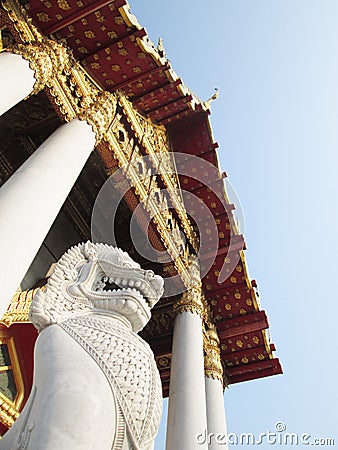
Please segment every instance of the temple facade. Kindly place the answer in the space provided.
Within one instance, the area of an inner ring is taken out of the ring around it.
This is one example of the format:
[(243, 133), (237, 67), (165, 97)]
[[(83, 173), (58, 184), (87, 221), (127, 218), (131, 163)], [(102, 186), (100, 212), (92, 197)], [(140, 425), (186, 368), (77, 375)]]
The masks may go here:
[(226, 174), (220, 172), (217, 155), (218, 143), (214, 142), (209, 120), (211, 103), (201, 101), (176, 74), (166, 56), (162, 43), (154, 45), (131, 12), (127, 1), (2, 0), (0, 10), (0, 184), (0, 240), (1, 278), (0, 430), (3, 435), (18, 418), (30, 394), (33, 381), (33, 354), (37, 331), (28, 318), (29, 307), (38, 288), (43, 289), (57, 261), (73, 245), (89, 240), (119, 247), (129, 254), (142, 268), (164, 277), (164, 295), (153, 308), (151, 320), (139, 334), (152, 348), (161, 379), (163, 397), (169, 396), (167, 449), (224, 448), (223, 443), (199, 444), (196, 439), (200, 432), (225, 433), (224, 390), (228, 385), (282, 373), (280, 362), (273, 354), (275, 348), (269, 337), (267, 314), (260, 308), (255, 280), (250, 279), (244, 252), (245, 242), (237, 227), (225, 185)]

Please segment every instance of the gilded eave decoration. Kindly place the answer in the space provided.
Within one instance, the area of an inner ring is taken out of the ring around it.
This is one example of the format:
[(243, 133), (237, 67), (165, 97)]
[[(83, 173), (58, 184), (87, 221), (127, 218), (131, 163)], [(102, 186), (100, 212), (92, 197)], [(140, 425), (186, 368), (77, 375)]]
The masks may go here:
[[(189, 289), (197, 284), (190, 270), (192, 256), (190, 248), (194, 253), (198, 251), (198, 240), (189, 220), (179, 191), (178, 181), (170, 154), (170, 148), (165, 128), (156, 126), (136, 112), (131, 104), (123, 94), (118, 92), (114, 94), (103, 91), (90, 80), (85, 71), (63, 44), (42, 35), (32, 23), (25, 10), (13, 0), (3, 0), (2, 5), (16, 32), (16, 45), (5, 49), (19, 54), (29, 61), (30, 67), (34, 70), (36, 81), (33, 94), (44, 88), (59, 113), (66, 122), (76, 118), (87, 121), (93, 128), (96, 134), (98, 148), (100, 152), (100, 142), (106, 143), (120, 167), (129, 167), (126, 175), (137, 196), (153, 219), (160, 236), (185, 286)], [(155, 176), (149, 179), (140, 176), (137, 165), (133, 163), (145, 156), (149, 156), (148, 163), (157, 168), (163, 167), (158, 173), (170, 196), (171, 206), (175, 209), (178, 221), (169, 209), (162, 206), (165, 201)], [(127, 130), (123, 130), (125, 138), (122, 142), (119, 138), (121, 129), (121, 112), (125, 116), (133, 131), (133, 136), (128, 135)], [(133, 150), (129, 155), (125, 149), (132, 144)], [(182, 228), (188, 244), (184, 241), (181, 235)], [(136, 139), (137, 145), (131, 143)]]

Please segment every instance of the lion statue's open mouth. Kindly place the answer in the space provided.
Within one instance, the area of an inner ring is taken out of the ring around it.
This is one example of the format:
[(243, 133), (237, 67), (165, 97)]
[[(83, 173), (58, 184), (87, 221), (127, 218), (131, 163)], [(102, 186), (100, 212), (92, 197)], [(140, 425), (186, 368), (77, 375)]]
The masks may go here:
[[(130, 322), (133, 331), (137, 332), (141, 330), (149, 320), (151, 315), (151, 310), (163, 293), (163, 279), (155, 274), (150, 270), (143, 270), (138, 263), (134, 262), (127, 253), (119, 249), (103, 244), (93, 244), (89, 242), (71, 248), (60, 260), (55, 267), (44, 292), (38, 292), (33, 301), (31, 311), (31, 318), (39, 330), (54, 322), (59, 322), (77, 310), (103, 312), (113, 315), (122, 316)], [(48, 298), (48, 302), (44, 301)]]

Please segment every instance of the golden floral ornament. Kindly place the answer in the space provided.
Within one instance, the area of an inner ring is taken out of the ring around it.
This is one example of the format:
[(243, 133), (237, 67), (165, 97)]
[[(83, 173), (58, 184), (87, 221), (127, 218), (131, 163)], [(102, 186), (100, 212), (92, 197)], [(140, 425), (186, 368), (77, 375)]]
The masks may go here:
[(84, 34), (88, 39), (92, 39), (96, 37), (95, 33), (91, 30), (88, 30), (84, 32)]
[(193, 287), (184, 292), (179, 300), (175, 304), (173, 307), (174, 311), (178, 313), (189, 312), (200, 315), (204, 319), (206, 312), (206, 303), (201, 287)]
[(48, 14), (43, 12), (40, 12), (36, 14), (37, 17), (40, 22), (46, 23), (50, 21), (51, 21), (51, 19)]
[(46, 86), (48, 82), (51, 78), (53, 73), (53, 62), (50, 53), (44, 45), (39, 43), (34, 44), (18, 44), (10, 50), (14, 53), (19, 55), (29, 62), (29, 67), (33, 70), (35, 79), (36, 80), (34, 85), (32, 94), (36, 94), (42, 90)]
[(66, 48), (54, 41), (49, 39), (47, 39), (41, 42), (34, 42), (30, 44), (16, 44), (13, 48), (8, 50), (13, 52), (21, 56), (29, 62), (30, 67), (34, 72), (34, 76), (36, 80), (34, 85), (32, 94), (35, 94), (41, 91), (46, 86), (48, 86), (50, 81), (57, 71), (62, 71), (66, 64), (70, 59)]
[(117, 38), (117, 35), (115, 31), (111, 31), (107, 33), (107, 35), (110, 39), (114, 39)]
[(115, 96), (106, 91), (100, 91), (90, 107), (83, 110), (78, 116), (80, 120), (84, 120), (88, 122), (92, 127), (96, 135), (96, 143), (99, 143), (105, 136), (111, 124), (116, 112), (117, 101)]
[(65, 0), (58, 0), (57, 3), (59, 8), (63, 10), (69, 10), (70, 8), (70, 7), (69, 3)]
[(124, 22), (123, 18), (121, 16), (117, 16), (116, 18), (115, 16), (114, 22), (119, 25), (122, 25)]
[(81, 47), (79, 47), (78, 50), (81, 54), (89, 53), (87, 48), (83, 46)]

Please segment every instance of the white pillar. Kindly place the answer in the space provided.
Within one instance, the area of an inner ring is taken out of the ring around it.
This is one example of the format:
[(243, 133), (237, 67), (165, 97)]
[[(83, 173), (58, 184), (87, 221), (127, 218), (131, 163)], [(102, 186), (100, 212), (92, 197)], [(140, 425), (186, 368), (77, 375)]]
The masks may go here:
[(207, 450), (207, 442), (199, 444), (198, 439), (199, 434), (205, 435), (207, 429), (206, 414), (203, 347), (202, 320), (198, 314), (189, 312), (180, 312), (175, 319), (173, 342), (170, 381), (166, 450)]
[(228, 450), (227, 439), (226, 420), (224, 404), (223, 386), (220, 380), (218, 379), (206, 376), (205, 380), (206, 398), (207, 416), (208, 444), (209, 442), (208, 450)]
[(70, 122), (59, 127), (8, 180), (0, 190), (0, 318), (5, 311), (12, 296), (18, 287), (36, 254), (89, 156), (94, 147), (95, 141), (95, 135), (90, 125), (83, 121), (75, 119)]
[(26, 97), (33, 91), (33, 87), (35, 83), (34, 72), (29, 66), (29, 62), (17, 54), (6, 52), (2, 52), (0, 55), (0, 116)]

